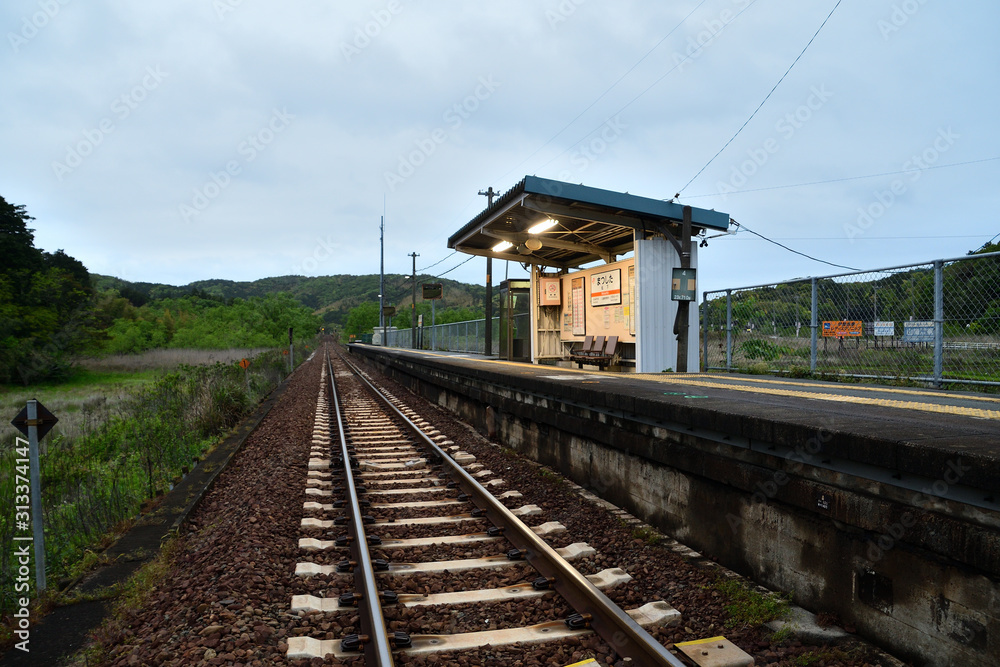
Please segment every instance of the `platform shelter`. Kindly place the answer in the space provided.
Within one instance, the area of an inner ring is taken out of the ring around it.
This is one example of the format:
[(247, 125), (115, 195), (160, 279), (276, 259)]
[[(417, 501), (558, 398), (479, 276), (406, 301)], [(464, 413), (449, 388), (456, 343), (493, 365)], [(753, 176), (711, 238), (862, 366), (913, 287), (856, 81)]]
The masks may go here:
[(571, 364), (586, 342), (617, 337), (612, 367), (641, 372), (681, 371), (694, 372), (699, 369), (697, 287), (698, 237), (728, 230), (730, 219), (727, 213), (532, 176), (527, 176), (449, 238), (448, 247), (465, 253), (530, 265), (530, 360), (535, 363)]

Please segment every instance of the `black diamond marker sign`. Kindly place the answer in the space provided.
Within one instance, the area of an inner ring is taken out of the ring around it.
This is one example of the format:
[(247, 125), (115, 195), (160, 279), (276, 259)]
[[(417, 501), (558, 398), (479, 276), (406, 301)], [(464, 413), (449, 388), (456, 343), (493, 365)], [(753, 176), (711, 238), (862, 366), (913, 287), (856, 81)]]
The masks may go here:
[(37, 409), (37, 419), (33, 422), (27, 418), (28, 411), (27, 406), (11, 421), (11, 424), (27, 437), (28, 434), (28, 427), (35, 424), (38, 428), (38, 438), (40, 441), (59, 420), (39, 402), (36, 401)]

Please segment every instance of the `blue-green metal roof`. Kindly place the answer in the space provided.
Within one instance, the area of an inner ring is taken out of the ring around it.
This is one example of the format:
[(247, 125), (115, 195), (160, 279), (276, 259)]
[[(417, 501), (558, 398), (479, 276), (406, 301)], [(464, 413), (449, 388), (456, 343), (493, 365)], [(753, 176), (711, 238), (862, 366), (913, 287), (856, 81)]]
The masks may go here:
[[(526, 176), (523, 181), (523, 192), (532, 193), (619, 210), (625, 213), (634, 213), (677, 221), (682, 220), (683, 204), (612, 191), (532, 176)], [(703, 227), (724, 231), (728, 229), (730, 218), (729, 214), (712, 210), (692, 207), (692, 224), (696, 227)]]
[[(527, 176), (449, 238), (448, 246), (467, 253), (563, 268), (580, 266), (598, 259), (609, 261), (634, 248), (634, 238), (661, 232), (670, 227), (674, 236), (678, 236), (685, 206), (677, 203), (532, 176)], [(726, 213), (691, 206), (692, 226), (695, 233), (706, 230), (728, 230), (730, 216)], [(534, 251), (526, 248), (527, 230), (547, 216), (558, 220), (558, 226), (531, 238), (544, 243)], [(500, 239), (512, 244), (513, 249), (494, 249)]]

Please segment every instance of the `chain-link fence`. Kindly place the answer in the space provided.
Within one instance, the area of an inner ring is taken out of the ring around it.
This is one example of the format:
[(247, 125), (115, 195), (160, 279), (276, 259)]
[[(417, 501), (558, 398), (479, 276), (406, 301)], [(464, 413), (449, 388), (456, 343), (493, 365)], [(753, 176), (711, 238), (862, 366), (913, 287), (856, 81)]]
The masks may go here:
[(724, 290), (705, 293), (702, 308), (702, 356), (705, 369), (759, 372), (779, 372), (793, 375), (824, 374), (948, 384), (1000, 385), (1000, 252), (926, 263)]
[[(485, 319), (480, 319), (425, 327), (417, 330), (419, 348), (429, 350), (447, 351), (485, 354)], [(387, 346), (413, 349), (411, 329), (387, 331)], [(492, 355), (497, 355), (499, 350), (499, 317), (492, 319)], [(530, 324), (526, 315), (518, 315), (514, 317), (515, 327), (524, 327)]]

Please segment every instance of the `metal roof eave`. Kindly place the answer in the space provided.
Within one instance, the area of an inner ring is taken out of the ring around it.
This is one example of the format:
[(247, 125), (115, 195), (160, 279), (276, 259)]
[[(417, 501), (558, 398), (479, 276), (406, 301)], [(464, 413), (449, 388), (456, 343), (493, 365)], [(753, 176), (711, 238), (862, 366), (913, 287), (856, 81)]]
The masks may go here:
[[(556, 199), (572, 201), (590, 204), (624, 213), (643, 214), (675, 221), (682, 221), (684, 205), (675, 202), (661, 200), (547, 179), (527, 175), (523, 181), (523, 192)], [(692, 226), (703, 227), (724, 231), (728, 229), (730, 217), (727, 213), (692, 206)]]
[[(632, 249), (632, 239), (618, 243), (607, 230), (615, 228), (645, 231), (681, 223), (685, 205), (531, 176), (527, 176), (448, 238), (448, 247), (469, 254), (563, 269), (568, 269), (622, 254)], [(604, 240), (586, 243), (586, 231), (580, 240), (552, 243), (545, 249), (525, 256), (508, 250), (500, 252), (493, 251), (491, 239), (502, 239), (515, 243), (523, 232), (489, 228), (510, 215), (521, 218), (530, 211), (550, 216), (597, 224), (597, 237)], [(728, 230), (730, 217), (727, 213), (691, 207), (693, 229)], [(604, 246), (609, 240), (615, 246)]]

